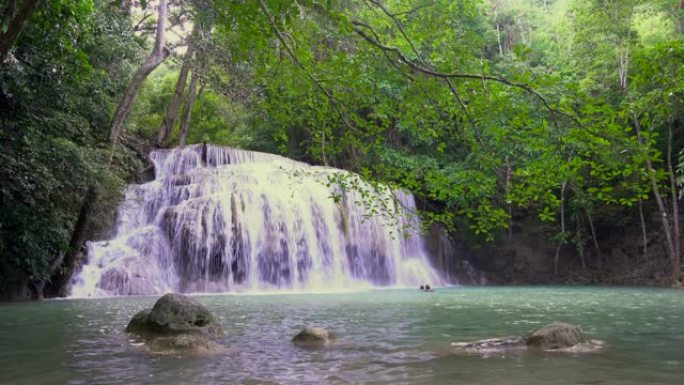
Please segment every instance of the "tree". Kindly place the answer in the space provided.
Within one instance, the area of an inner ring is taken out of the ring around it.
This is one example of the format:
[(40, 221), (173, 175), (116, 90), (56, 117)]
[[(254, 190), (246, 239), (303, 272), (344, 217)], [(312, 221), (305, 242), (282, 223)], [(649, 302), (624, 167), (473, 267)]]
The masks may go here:
[(12, 47), (27, 24), (34, 12), (39, 8), (43, 1), (44, 0), (23, 0), (21, 6), (15, 14), (13, 14), (14, 8), (13, 10), (14, 1), (10, 2), (10, 3), (3, 18), (3, 22), (9, 20), (5, 31), (0, 36), (0, 66), (4, 63)]
[(152, 52), (141, 65), (134, 75), (119, 104), (113, 117), (109, 130), (109, 145), (113, 152), (120, 135), (123, 126), (134, 102), (144, 81), (150, 73), (160, 65), (169, 55), (171, 51), (166, 45), (167, 5), (167, 0), (159, 0), (157, 12), (157, 18), (156, 35)]
[[(0, 176), (3, 181), (0, 192), (0, 299), (29, 298), (29, 288), (36, 289), (32, 294), (39, 297), (41, 285), (47, 281), (66, 251), (82, 198), (90, 185), (99, 184), (103, 187), (91, 234), (97, 234), (107, 225), (102, 213), (114, 209), (125, 174), (119, 166), (106, 170), (103, 166), (109, 154), (103, 145), (113, 106), (126, 85), (123, 80), (129, 77), (131, 64), (141, 51), (126, 17), (121, 9), (103, 0), (46, 1), (24, 29), (12, 48), (12, 61), (0, 66)], [(137, 168), (137, 163), (128, 148), (120, 155), (128, 167)]]
[(194, 72), (193, 70), (191, 81), (189, 87), (185, 105), (183, 111), (183, 116), (181, 122), (179, 137), (179, 147), (185, 147), (187, 137), (189, 130), (192, 113), (192, 109), (194, 105), (198, 95), (202, 93), (202, 88), (197, 92), (197, 85), (199, 78), (198, 69), (196, 65)]
[(183, 98), (186, 93), (186, 84), (195, 52), (195, 41), (198, 37), (200, 23), (196, 21), (188, 43), (188, 47), (184, 56), (173, 96), (167, 108), (166, 114), (158, 131), (156, 142), (157, 146), (162, 146), (167, 145), (170, 140), (171, 134), (175, 125)]
[[(152, 52), (140, 66), (133, 76), (133, 78), (124, 92), (109, 126), (108, 145), (110, 154), (106, 163), (106, 168), (110, 168), (114, 158), (114, 154), (123, 126), (142, 85), (147, 76), (169, 56), (170, 51), (166, 45), (167, 0), (160, 0), (157, 9), (156, 35)], [(54, 263), (52, 264), (55, 268), (49, 287), (50, 294), (57, 295), (65, 295), (66, 284), (71, 277), (77, 265), (78, 259), (87, 235), (87, 231), (94, 207), (97, 203), (99, 194), (96, 186), (90, 186), (82, 202), (76, 222), (69, 241), (67, 252)]]

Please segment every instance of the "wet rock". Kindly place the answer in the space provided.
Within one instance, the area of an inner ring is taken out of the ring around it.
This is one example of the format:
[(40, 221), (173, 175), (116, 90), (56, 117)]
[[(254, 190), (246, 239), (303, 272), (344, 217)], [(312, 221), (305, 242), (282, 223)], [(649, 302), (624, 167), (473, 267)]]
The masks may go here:
[(180, 294), (171, 293), (163, 296), (156, 302), (152, 309), (146, 309), (136, 314), (131, 320), (126, 328), (126, 332), (138, 334), (144, 337), (149, 337), (179, 334), (200, 334), (210, 336), (218, 336), (222, 334), (222, 327), (216, 323), (212, 314), (206, 307), (194, 299)]
[(193, 299), (183, 295), (171, 293), (160, 298), (151, 309), (146, 309), (134, 315), (127, 326), (125, 331), (141, 338), (149, 351), (156, 353), (169, 353), (210, 354), (222, 351), (224, 349), (212, 339), (219, 336), (223, 333), (221, 326), (216, 323), (214, 317), (205, 306)]
[(526, 349), (527, 345), (523, 337), (515, 336), (509, 336), (511, 337), (494, 338), (481, 340), (470, 342), (465, 342), (451, 343), (455, 347), (454, 352), (459, 353), (484, 354), (499, 353), (503, 353), (511, 351), (522, 350)]
[(328, 344), (332, 342), (336, 339), (335, 335), (329, 330), (325, 328), (319, 327), (310, 327), (304, 329), (292, 339), (293, 343), (302, 346), (320, 346)]
[(525, 337), (525, 341), (529, 347), (538, 348), (545, 350), (553, 350), (570, 348), (576, 345), (590, 343), (591, 341), (588, 335), (578, 326), (561, 322), (554, 322), (538, 329), (532, 332)]
[(598, 351), (606, 345), (603, 341), (591, 339), (579, 326), (560, 322), (554, 322), (537, 329), (523, 337), (516, 336), (487, 339), (469, 342), (462, 342), (452, 343), (454, 353), (467, 354), (495, 354), (529, 349), (558, 352), (584, 353)]
[(198, 333), (212, 335), (218, 335), (222, 333), (221, 327), (215, 323), (214, 317), (206, 307), (197, 301), (189, 297), (179, 294), (171, 293), (165, 295), (157, 301), (152, 309), (149, 317), (149, 321), (160, 326), (163, 331), (170, 333)]
[(148, 328), (147, 324), (149, 321), (149, 316), (151, 312), (151, 309), (145, 309), (135, 314), (127, 326), (125, 330), (127, 333), (131, 333), (141, 335), (145, 334)]

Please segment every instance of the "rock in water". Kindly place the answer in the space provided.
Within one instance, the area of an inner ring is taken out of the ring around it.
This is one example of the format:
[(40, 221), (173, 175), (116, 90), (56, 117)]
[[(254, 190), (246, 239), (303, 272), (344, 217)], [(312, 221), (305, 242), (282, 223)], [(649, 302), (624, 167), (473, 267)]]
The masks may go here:
[(149, 316), (149, 321), (157, 325), (165, 334), (186, 333), (196, 333), (214, 335), (219, 335), (222, 331), (220, 326), (216, 325), (213, 316), (206, 307), (197, 301), (189, 297), (180, 294), (170, 293), (160, 298), (153, 307)]
[(540, 349), (546, 351), (562, 352), (583, 353), (593, 352), (602, 349), (605, 344), (603, 341), (593, 340), (578, 326), (566, 323), (558, 322), (554, 322), (538, 329), (530, 333), (524, 337), (508, 337), (487, 339), (470, 342), (465, 342), (451, 343), (455, 348), (453, 353), (495, 354), (518, 350), (533, 349)]
[(336, 338), (334, 334), (329, 330), (321, 327), (312, 327), (304, 329), (298, 334), (292, 340), (295, 344), (303, 346), (320, 346), (325, 345), (332, 342)]
[(507, 337), (487, 339), (470, 342), (451, 343), (455, 348), (454, 352), (459, 353), (490, 354), (493, 353), (502, 353), (519, 350), (526, 349), (527, 345), (523, 337), (511, 336), (512, 337)]
[(216, 323), (214, 317), (204, 305), (191, 298), (180, 294), (170, 293), (160, 298), (151, 309), (146, 309), (134, 315), (126, 328), (126, 332), (134, 334), (145, 340), (145, 346), (151, 351), (157, 353), (178, 353), (205, 354), (218, 352), (224, 349), (211, 339), (224, 333), (221, 326)]
[(148, 327), (149, 317), (152, 309), (145, 309), (135, 314), (127, 326), (125, 330), (128, 333), (137, 334), (142, 336), (148, 333), (149, 325)]
[(569, 348), (582, 343), (588, 343), (591, 341), (588, 335), (578, 326), (561, 322), (554, 322), (538, 329), (532, 332), (525, 337), (526, 344), (530, 347), (540, 348), (544, 350), (553, 350)]

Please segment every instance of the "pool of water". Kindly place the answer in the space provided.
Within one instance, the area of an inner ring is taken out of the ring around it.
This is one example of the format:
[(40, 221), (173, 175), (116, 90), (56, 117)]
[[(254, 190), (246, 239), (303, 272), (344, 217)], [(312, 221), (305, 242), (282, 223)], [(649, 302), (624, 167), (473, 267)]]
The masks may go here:
[[(219, 295), (195, 297), (213, 311), (227, 332), (220, 342), (228, 348), (226, 353), (209, 357), (151, 356), (129, 342), (122, 330), (134, 313), (155, 303), (156, 297), (140, 297), (66, 300), (0, 305), (0, 384), (384, 384), (544, 385), (563, 384), (609, 385), (684, 384), (684, 291), (656, 289), (542, 287), (480, 287), (442, 289), (430, 294), (411, 290), (383, 290), (338, 294)], [(450, 342), (497, 336), (523, 334), (554, 319), (579, 324), (594, 337), (608, 342), (603, 352), (590, 354), (522, 353), (486, 356), (464, 356), (450, 353)], [(318, 349), (298, 348), (291, 343), (291, 337), (306, 325), (322, 325), (332, 328), (342, 338), (334, 346)]]

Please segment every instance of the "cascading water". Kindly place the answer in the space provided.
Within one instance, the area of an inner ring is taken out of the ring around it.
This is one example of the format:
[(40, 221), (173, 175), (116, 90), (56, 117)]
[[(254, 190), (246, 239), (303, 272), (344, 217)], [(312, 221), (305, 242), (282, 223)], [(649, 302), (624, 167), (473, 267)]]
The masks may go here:
[[(118, 212), (116, 234), (113, 240), (88, 243), (88, 262), (72, 283), (72, 295), (77, 297), (116, 295), (155, 294), (171, 291), (189, 292), (269, 291), (282, 289), (316, 291), (341, 290), (366, 286), (416, 286), (424, 283), (439, 284), (443, 281), (429, 263), (422, 237), (414, 234), (403, 235), (406, 229), (419, 229), (419, 219), (408, 213), (416, 208), (412, 195), (383, 188), (374, 189), (354, 174), (336, 169), (312, 166), (275, 155), (207, 145), (196, 145), (180, 149), (154, 151), (150, 156), (155, 166), (156, 179), (148, 183), (129, 186)], [(342, 189), (335, 181), (353, 186)]]

